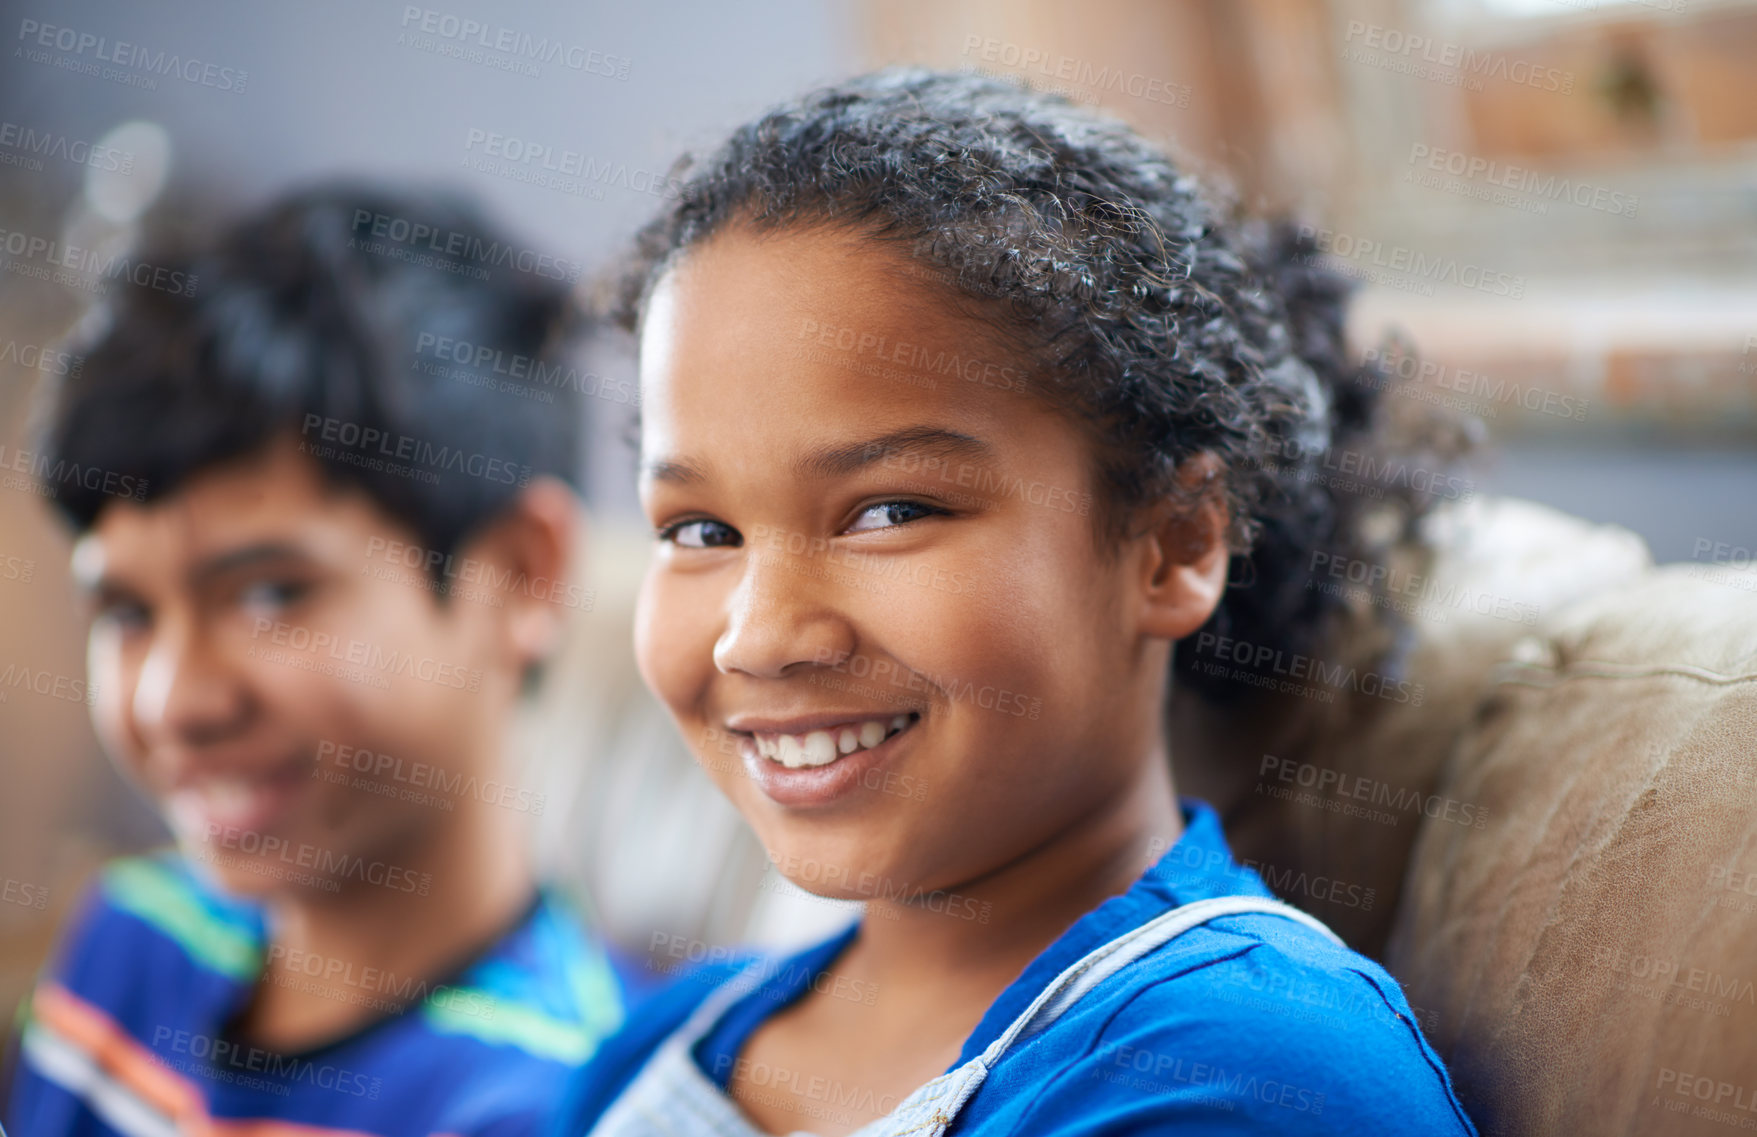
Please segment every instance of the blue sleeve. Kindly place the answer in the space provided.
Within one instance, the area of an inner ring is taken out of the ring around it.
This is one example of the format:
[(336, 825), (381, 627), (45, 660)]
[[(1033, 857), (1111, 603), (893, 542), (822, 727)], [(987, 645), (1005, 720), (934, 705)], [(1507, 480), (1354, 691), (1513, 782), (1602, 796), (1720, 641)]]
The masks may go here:
[[(1156, 983), (1135, 993), (1103, 1026), (1082, 1056), (1060, 1067), (1021, 1113), (1010, 1132), (1031, 1137), (1117, 1137), (1175, 1132), (1181, 1135), (1298, 1134), (1368, 1137), (1378, 1134), (1476, 1136), (1476, 1130), (1458, 1103), (1445, 1070), (1420, 1034), (1396, 986), (1355, 968), (1338, 974), (1299, 967), (1304, 986), (1257, 982), (1257, 976), (1285, 977), (1290, 966), (1271, 949), (1260, 948), (1213, 965), (1230, 978), (1210, 976), (1209, 997), (1192, 1000), (1190, 983)], [(1264, 993), (1260, 998), (1231, 998), (1226, 990)]]

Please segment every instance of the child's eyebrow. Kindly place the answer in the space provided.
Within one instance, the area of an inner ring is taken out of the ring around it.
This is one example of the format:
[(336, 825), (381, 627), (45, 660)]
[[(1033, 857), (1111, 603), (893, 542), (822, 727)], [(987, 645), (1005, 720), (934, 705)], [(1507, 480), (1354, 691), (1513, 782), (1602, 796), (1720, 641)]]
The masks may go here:
[(971, 461), (987, 461), (993, 457), (993, 448), (982, 440), (959, 432), (937, 427), (918, 426), (899, 429), (867, 440), (822, 447), (802, 457), (794, 463), (795, 474), (804, 477), (834, 478), (846, 476), (892, 456), (905, 454)]
[(244, 546), (221, 554), (199, 564), (190, 572), (190, 579), (197, 583), (240, 569), (266, 563), (307, 560), (304, 551), (297, 546), (283, 542), (271, 541)]
[[(893, 456), (906, 454), (972, 461), (992, 460), (995, 451), (987, 442), (959, 432), (935, 427), (915, 426), (900, 429), (869, 439), (820, 447), (797, 459), (792, 466), (795, 475), (802, 478), (833, 478), (844, 477)], [(706, 471), (696, 463), (686, 458), (660, 458), (646, 462), (641, 470), (648, 479), (681, 485), (698, 484), (709, 480)]]

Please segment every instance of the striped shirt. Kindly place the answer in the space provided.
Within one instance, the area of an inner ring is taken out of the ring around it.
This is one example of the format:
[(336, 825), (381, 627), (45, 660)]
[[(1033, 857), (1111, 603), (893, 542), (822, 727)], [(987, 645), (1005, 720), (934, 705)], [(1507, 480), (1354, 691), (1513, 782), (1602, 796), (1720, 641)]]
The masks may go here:
[(229, 1034), (226, 1026), (250, 1000), (270, 953), (261, 909), (212, 890), (179, 856), (163, 854), (113, 862), (85, 902), (57, 958), (22, 1010), (18, 1064), (5, 1121), (10, 1132), (38, 1137), (509, 1137), (542, 1132), (569, 1077), (621, 1021), (625, 983), (561, 897), (543, 890), (516, 927), (453, 976), (434, 982), (287, 953), (275, 980), (380, 1012), (355, 1033), (299, 1054), (270, 1051)]

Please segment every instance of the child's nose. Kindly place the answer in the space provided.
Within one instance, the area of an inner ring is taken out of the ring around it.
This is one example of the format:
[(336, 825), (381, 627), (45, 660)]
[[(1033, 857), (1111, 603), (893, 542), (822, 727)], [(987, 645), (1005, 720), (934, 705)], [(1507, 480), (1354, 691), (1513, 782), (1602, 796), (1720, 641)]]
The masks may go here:
[(130, 705), (135, 727), (146, 742), (163, 741), (178, 747), (198, 746), (214, 741), (233, 729), (240, 717), (244, 696), (238, 677), (189, 622), (166, 620), (158, 631), (140, 669)]
[(838, 586), (809, 557), (787, 554), (750, 557), (738, 586), (729, 597), (725, 628), (714, 645), (714, 663), (721, 673), (741, 672), (756, 677), (777, 678), (799, 665), (827, 665), (847, 658), (853, 651), (855, 638), (852, 627), (837, 603)]

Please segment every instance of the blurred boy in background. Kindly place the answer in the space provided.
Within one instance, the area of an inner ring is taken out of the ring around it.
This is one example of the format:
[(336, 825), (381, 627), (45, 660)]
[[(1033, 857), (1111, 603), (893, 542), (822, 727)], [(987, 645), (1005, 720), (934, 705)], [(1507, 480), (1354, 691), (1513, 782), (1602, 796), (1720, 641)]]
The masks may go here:
[(178, 850), (111, 864), (82, 906), (23, 1016), (6, 1124), (33, 1137), (186, 1133), (525, 1134), (542, 1129), (567, 1076), (620, 1021), (624, 979), (566, 901), (536, 881), (525, 834), (546, 803), (511, 776), (504, 741), (518, 701), (584, 594), (567, 573), (578, 529), (581, 406), (561, 358), (571, 324), (569, 265), (506, 242), (457, 201), (325, 186), (284, 200), (176, 260), (190, 284), (176, 293), (129, 288), (80, 336), (87, 360), (49, 405), (39, 467), (58, 510), (76, 532), (73, 571), (93, 607), (88, 656), (94, 722), (112, 758), (162, 810)]

